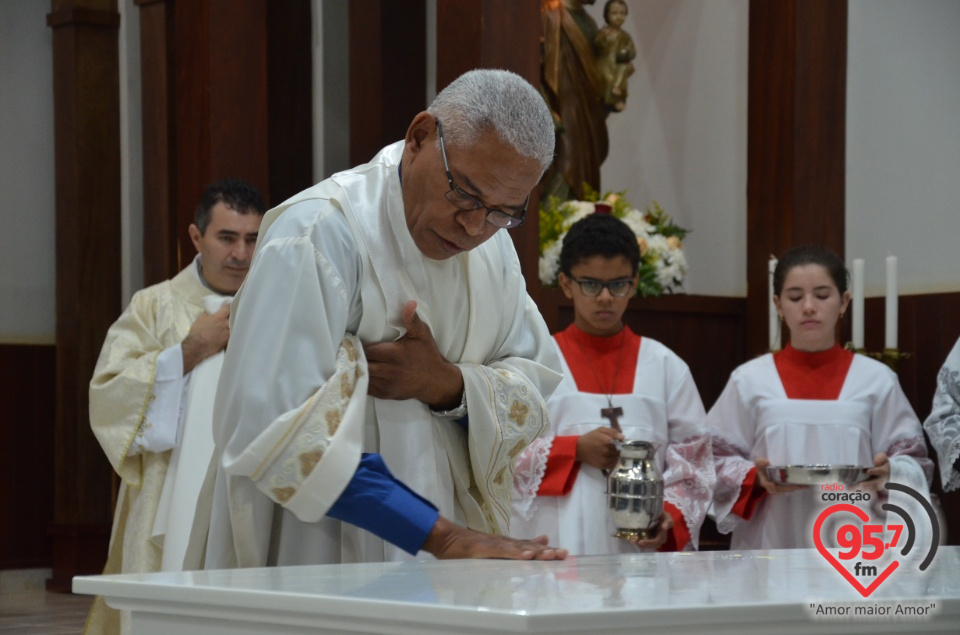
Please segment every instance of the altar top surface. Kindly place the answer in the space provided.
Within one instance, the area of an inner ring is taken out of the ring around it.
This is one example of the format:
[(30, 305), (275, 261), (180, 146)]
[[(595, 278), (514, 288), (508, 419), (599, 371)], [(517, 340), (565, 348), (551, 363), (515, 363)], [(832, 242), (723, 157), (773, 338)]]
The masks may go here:
[[(815, 550), (771, 550), (571, 557), (567, 560), (549, 562), (489, 560), (421, 561), (79, 577), (74, 579), (74, 592), (120, 598), (128, 609), (142, 602), (230, 607), (236, 610), (354, 618), (386, 613), (391, 620), (417, 623), (427, 620), (436, 626), (448, 625), (461, 631), (473, 622), (503, 632), (587, 632), (618, 623), (647, 626), (675, 624), (679, 614), (685, 623), (718, 626), (739, 621), (748, 610), (753, 620), (772, 625), (786, 621), (805, 622), (815, 619), (816, 606), (932, 606), (931, 617), (910, 626), (911, 632), (923, 631), (923, 624), (960, 624), (960, 547), (941, 547), (929, 569), (921, 572), (915, 563), (903, 563), (866, 599)], [(881, 623), (875, 622), (873, 632), (887, 632)]]

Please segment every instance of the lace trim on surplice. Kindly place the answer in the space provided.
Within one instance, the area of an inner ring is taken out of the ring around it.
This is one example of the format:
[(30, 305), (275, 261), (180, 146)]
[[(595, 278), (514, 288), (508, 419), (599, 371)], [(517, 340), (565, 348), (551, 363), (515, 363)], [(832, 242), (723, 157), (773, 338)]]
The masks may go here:
[(712, 449), (717, 475), (714, 493), (714, 512), (718, 530), (722, 533), (730, 533), (744, 520), (731, 512), (738, 500), (743, 482), (750, 471), (754, 467), (754, 463), (748, 459), (748, 452), (736, 446), (722, 437), (714, 435), (711, 440)]
[(513, 488), (513, 509), (523, 520), (530, 520), (537, 511), (537, 494), (542, 483), (553, 442), (553, 437), (535, 439), (516, 459)]
[(667, 443), (665, 461), (666, 466), (664, 499), (672, 504), (683, 514), (691, 540), (685, 545), (684, 550), (698, 550), (700, 529), (712, 499), (716, 477), (710, 438), (707, 434), (688, 438), (681, 443)]

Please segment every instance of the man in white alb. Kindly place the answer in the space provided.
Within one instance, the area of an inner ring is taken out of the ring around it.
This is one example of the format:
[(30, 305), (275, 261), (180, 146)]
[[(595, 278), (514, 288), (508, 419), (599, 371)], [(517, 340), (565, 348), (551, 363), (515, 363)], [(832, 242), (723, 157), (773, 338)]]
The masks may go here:
[(412, 121), (403, 140), (381, 150), (369, 163), (335, 175), (268, 212), (249, 276), (235, 303), (231, 340), (217, 394), (214, 427), (220, 459), (206, 558), (206, 568), (397, 560), (423, 552), (439, 557), (563, 558), (567, 552), (547, 546), (546, 539), (518, 540), (507, 538), (514, 456), (548, 426), (544, 401), (559, 382), (559, 363), (544, 322), (525, 290), (516, 253), (506, 230), (522, 224), (532, 190), (553, 157), (554, 131), (551, 116), (536, 88), (508, 71), (476, 70), (459, 77)]

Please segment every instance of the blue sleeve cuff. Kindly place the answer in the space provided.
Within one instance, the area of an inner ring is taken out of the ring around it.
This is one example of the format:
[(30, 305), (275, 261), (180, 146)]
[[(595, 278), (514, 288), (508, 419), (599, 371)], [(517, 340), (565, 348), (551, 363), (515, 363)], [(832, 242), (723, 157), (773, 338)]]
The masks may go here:
[(362, 528), (414, 555), (420, 550), (440, 515), (435, 506), (411, 490), (393, 476), (379, 454), (364, 454), (353, 477), (345, 490), (328, 512), (328, 516)]

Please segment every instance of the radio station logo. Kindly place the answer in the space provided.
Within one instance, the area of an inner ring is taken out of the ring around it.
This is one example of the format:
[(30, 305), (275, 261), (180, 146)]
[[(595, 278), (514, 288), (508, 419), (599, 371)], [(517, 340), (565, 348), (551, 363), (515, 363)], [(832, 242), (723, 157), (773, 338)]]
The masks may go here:
[[(886, 525), (872, 522), (868, 513), (852, 502), (870, 502), (870, 494), (865, 492), (823, 494), (824, 501), (851, 501), (833, 504), (823, 510), (814, 524), (813, 539), (818, 552), (866, 599), (902, 564), (900, 558), (906, 558), (914, 548), (924, 548), (916, 544), (917, 528), (916, 522), (904, 508), (887, 502), (880, 507), (888, 513)], [(919, 571), (926, 571), (938, 550), (940, 527), (932, 505), (914, 489), (901, 484), (887, 482), (884, 489), (902, 492), (914, 498), (926, 512), (931, 530), (931, 541), (926, 556), (919, 566)], [(829, 518), (831, 527), (841, 524), (833, 538), (840, 548), (836, 556), (825, 546), (821, 535), (823, 527)], [(898, 515), (900, 522), (895, 522)]]

